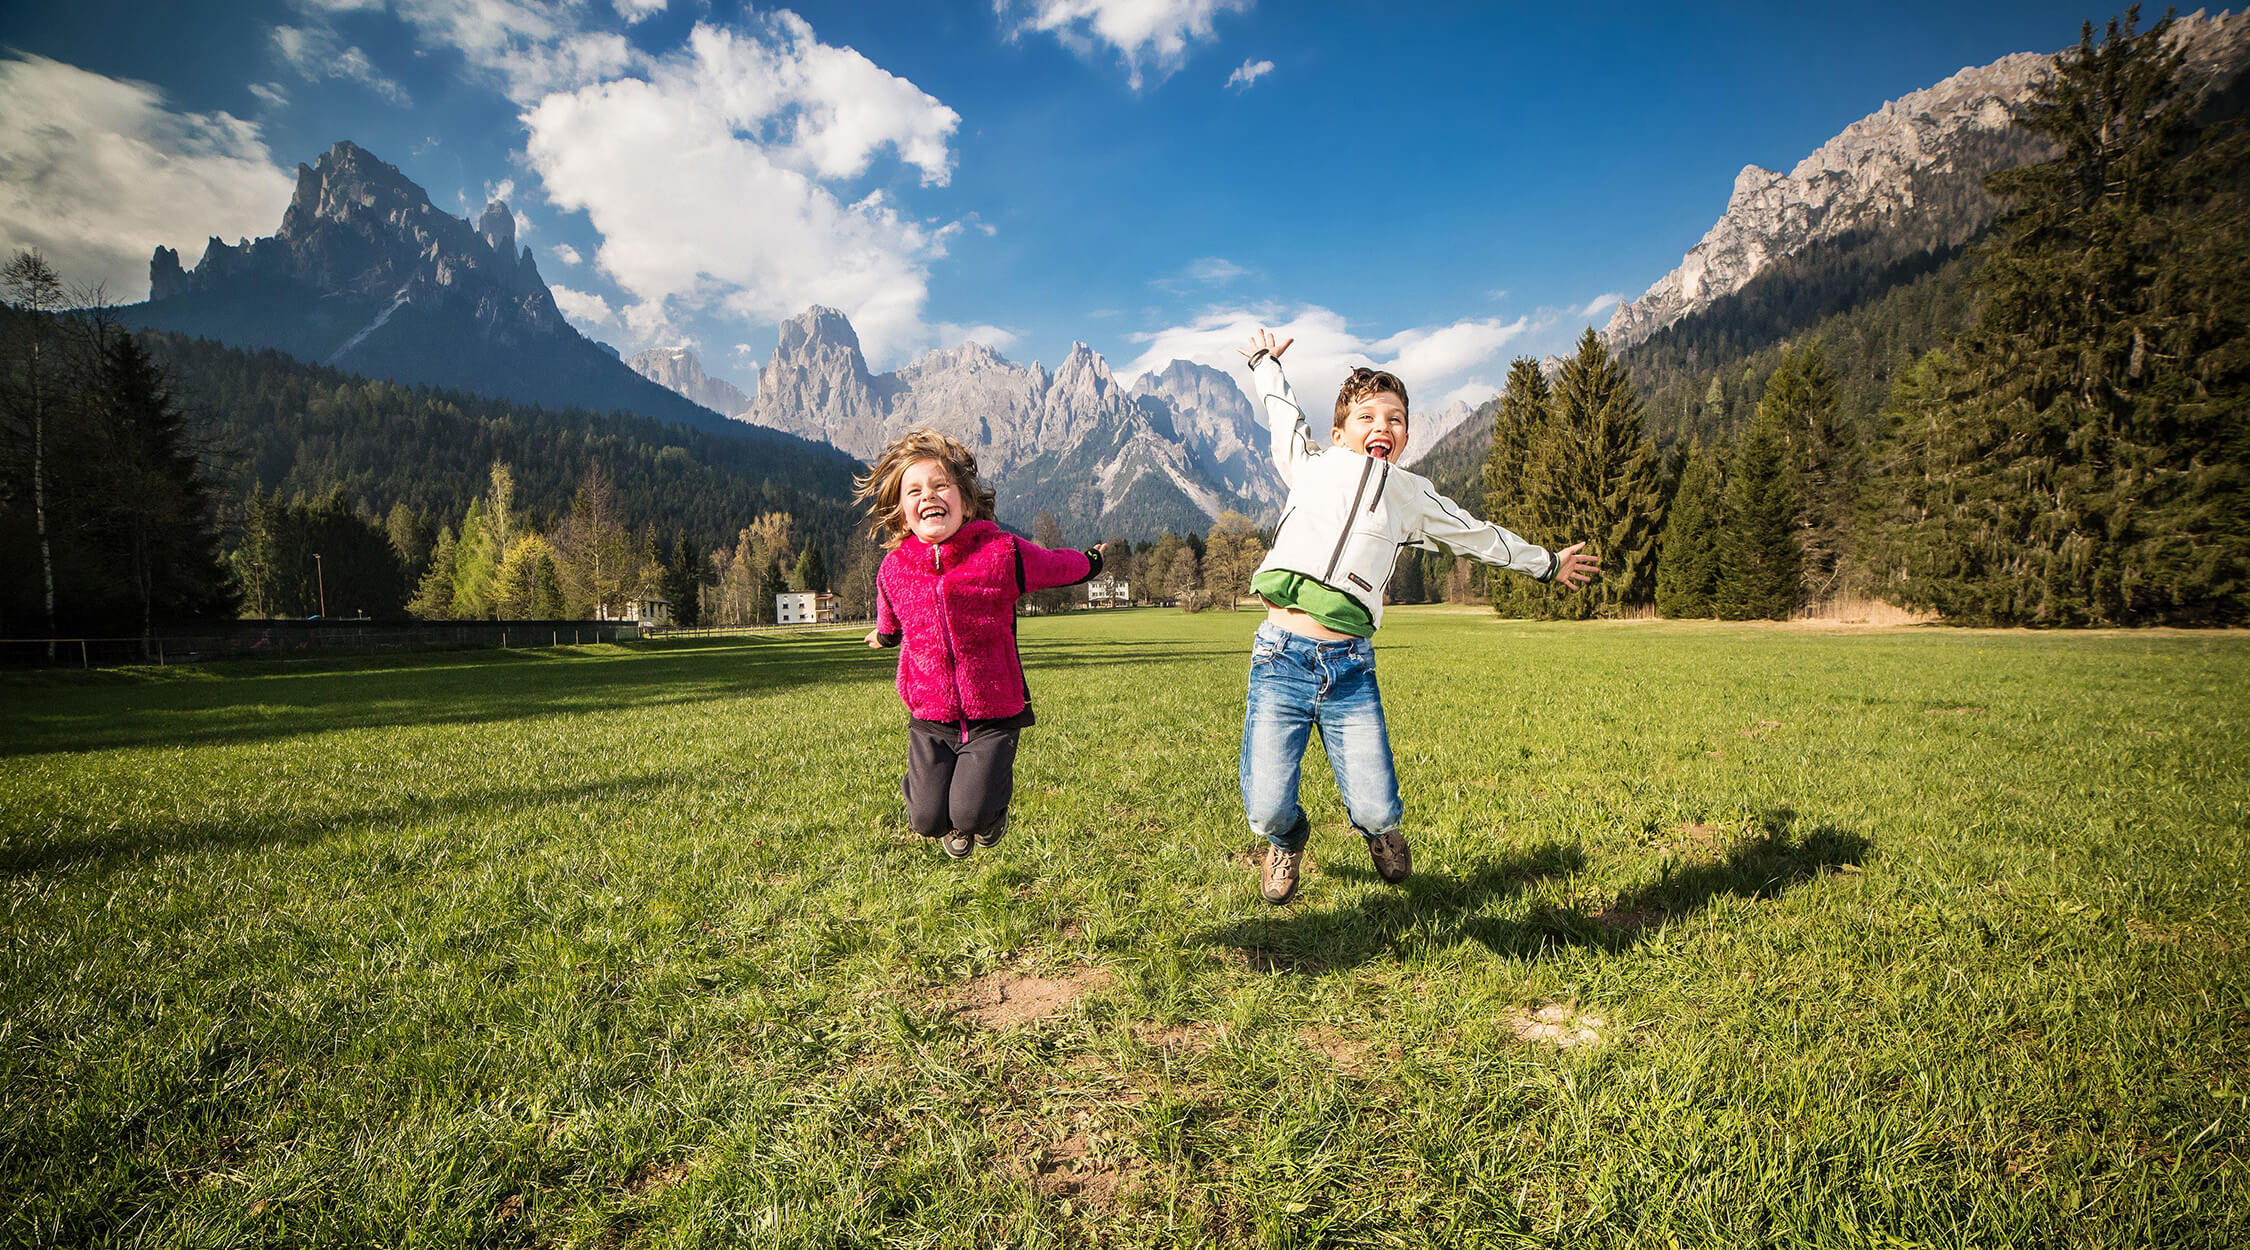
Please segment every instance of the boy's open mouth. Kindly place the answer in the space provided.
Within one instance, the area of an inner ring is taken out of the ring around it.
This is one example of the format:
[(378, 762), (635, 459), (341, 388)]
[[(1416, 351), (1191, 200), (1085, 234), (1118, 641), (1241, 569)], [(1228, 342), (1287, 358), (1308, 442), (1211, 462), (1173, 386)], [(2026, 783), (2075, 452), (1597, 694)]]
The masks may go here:
[(1392, 451), (1392, 443), (1386, 438), (1378, 436), (1369, 439), (1366, 444), (1366, 451), (1369, 456), (1377, 459), (1388, 460)]

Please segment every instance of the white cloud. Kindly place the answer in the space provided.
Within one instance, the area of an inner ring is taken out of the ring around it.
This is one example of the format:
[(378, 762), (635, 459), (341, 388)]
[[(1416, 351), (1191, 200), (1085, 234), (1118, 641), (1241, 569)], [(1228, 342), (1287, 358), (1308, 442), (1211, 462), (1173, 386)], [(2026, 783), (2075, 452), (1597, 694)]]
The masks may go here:
[(583, 263), (583, 256), (573, 247), (564, 243), (557, 243), (552, 246), (549, 251), (565, 264), (571, 266), (577, 266)]
[(1622, 301), (1623, 296), (1616, 293), (1606, 293), (1596, 297), (1583, 307), (1577, 314), (1581, 319), (1596, 319)]
[(223, 112), (181, 113), (166, 109), (160, 91), (149, 84), (113, 79), (40, 56), (0, 60), (0, 161), (0, 254), (36, 247), (68, 283), (101, 283), (112, 300), (137, 300), (145, 294), (149, 259), (154, 246), (215, 236), (235, 238), (268, 233), (277, 225), (294, 189), (294, 174), (276, 165), (256, 125)]
[(976, 324), (970, 325), (942, 322), (933, 327), (936, 345), (942, 348), (953, 348), (967, 342), (975, 342), (1004, 353), (1022, 338), (1018, 333), (991, 324)]
[(1314, 304), (1291, 308), (1271, 304), (1210, 308), (1189, 323), (1128, 336), (1144, 350), (1116, 374), (1125, 384), (1176, 359), (1187, 359), (1222, 370), (1248, 390), (1242, 349), (1259, 328), (1269, 329), (1280, 339), (1295, 339), (1284, 359), (1301, 401), (1314, 416), (1328, 410), (1337, 386), (1353, 366), (1370, 365), (1395, 372), (1408, 387), (1413, 411), (1434, 412), (1459, 398), (1478, 403), (1497, 389), (1486, 380), (1504, 349), (1531, 329), (1529, 320), (1469, 319), (1445, 325), (1411, 328), (1372, 340), (1351, 329), (1340, 314)]
[(1276, 67), (1271, 60), (1254, 60), (1246, 59), (1243, 64), (1235, 69), (1224, 84), (1227, 88), (1245, 91), (1261, 77), (1272, 71)]
[(614, 0), (616, 11), (630, 24), (636, 24), (664, 11), (669, 0)]
[(776, 323), (817, 302), (841, 309), (850, 317), (872, 359), (881, 361), (928, 340), (921, 318), (929, 266), (955, 227), (933, 227), (902, 215), (880, 189), (848, 201), (833, 184), (858, 177), (885, 151), (918, 170), (925, 185), (943, 185), (951, 173), (950, 138), (960, 122), (955, 111), (852, 50), (822, 44), (802, 18), (783, 12), (754, 20), (748, 32), (698, 25), (683, 50), (650, 63), (645, 74), (549, 94), (522, 114), (529, 133), (526, 154), (556, 207), (585, 212), (602, 239), (596, 262), (632, 299), (624, 320), (646, 342), (669, 325), (668, 305), (720, 311), (755, 321)]
[(496, 181), (488, 180), (484, 185), (485, 203), (489, 204), (495, 201), (508, 201), (513, 199), (516, 187), (513, 179), (504, 178)]
[(1174, 294), (1185, 294), (1197, 288), (1219, 286), (1251, 273), (1247, 268), (1223, 258), (1215, 257), (1203, 257), (1190, 262), (1178, 272), (1151, 280), (1151, 285)]
[(582, 292), (559, 284), (550, 284), (550, 290), (559, 309), (573, 322), (582, 326), (590, 324), (613, 324), (616, 320), (616, 313), (605, 298), (595, 293)]
[(270, 108), (286, 107), (289, 98), (280, 83), (252, 83), (247, 85), (247, 90), (262, 103)]
[(331, 27), (324, 25), (299, 27), (283, 24), (273, 28), (274, 47), (285, 62), (307, 81), (330, 79), (358, 82), (399, 106), (411, 105), (411, 100), (404, 88), (375, 68), (368, 56), (359, 47), (344, 44)]
[(1144, 71), (1153, 69), (1159, 81), (1182, 66), (1192, 43), (1214, 39), (1213, 20), (1221, 12), (1246, 12), (1255, 0), (994, 0), (995, 12), (1004, 20), (1018, 10), (1026, 11), (1010, 30), (1011, 37), (1029, 31), (1048, 33), (1078, 55), (1091, 57), (1099, 44), (1112, 48), (1127, 68), (1130, 87), (1137, 92), (1144, 84)]

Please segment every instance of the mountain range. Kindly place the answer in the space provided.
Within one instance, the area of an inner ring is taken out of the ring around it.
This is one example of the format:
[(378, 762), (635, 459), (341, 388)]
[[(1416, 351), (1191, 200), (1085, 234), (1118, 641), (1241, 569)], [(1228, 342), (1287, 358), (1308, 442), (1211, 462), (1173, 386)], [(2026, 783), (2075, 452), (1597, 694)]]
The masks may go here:
[[(1217, 370), (1181, 359), (1123, 386), (1100, 354), (1079, 342), (1052, 372), (1041, 363), (1017, 364), (975, 341), (925, 354), (894, 372), (872, 373), (846, 315), (817, 305), (780, 326), (775, 351), (758, 376), (754, 395), (731, 411), (738, 420), (827, 443), (868, 462), (908, 427), (929, 426), (963, 440), (994, 484), (1001, 520), (1025, 528), (1042, 512), (1052, 512), (1074, 536), (1150, 537), (1162, 530), (1202, 533), (1222, 510), (1271, 519), (1284, 493), (1265, 453), (1264, 432), (1239, 385)], [(688, 395), (717, 395), (719, 387), (685, 348), (635, 355), (632, 366)]]
[[(1844, 255), (1827, 263), (1882, 274), (1907, 257), (1956, 249), (1982, 233), (2001, 208), (1983, 186), (1986, 176), (2048, 155), (2036, 140), (2013, 122), (2013, 112), (2050, 71), (2053, 56), (2026, 52), (1962, 70), (1932, 86), (1888, 102), (1803, 158), (1787, 175), (1748, 164), (1736, 175), (1725, 211), (1680, 263), (1638, 298), (1618, 304), (1603, 334), (1611, 350), (1622, 355), (1666, 327), (1712, 308), (1791, 256), (1824, 246)], [(2171, 38), (2186, 51), (2183, 72), (2209, 98), (2236, 88), (2250, 47), (2250, 12), (2208, 16), (2202, 10), (2176, 21)]]

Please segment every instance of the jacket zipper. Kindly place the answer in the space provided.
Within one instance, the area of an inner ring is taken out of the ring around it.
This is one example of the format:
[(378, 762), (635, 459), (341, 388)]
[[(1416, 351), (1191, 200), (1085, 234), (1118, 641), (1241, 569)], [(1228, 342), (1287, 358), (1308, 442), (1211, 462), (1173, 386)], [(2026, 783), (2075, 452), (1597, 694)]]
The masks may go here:
[(953, 705), (960, 716), (960, 741), (965, 744), (969, 738), (965, 704), (961, 696), (957, 670), (958, 666), (951, 633), (949, 612), (946, 606), (944, 569), (941, 546), (933, 545), (931, 549), (936, 573), (935, 598), (937, 602), (941, 641), (945, 654), (945, 666), (948, 683), (952, 691)]
[(1337, 540), (1326, 570), (1320, 580), (1324, 583), (1332, 585), (1334, 572), (1351, 532), (1351, 517), (1357, 513), (1360, 502), (1364, 495), (1366, 484), (1375, 462), (1372, 458), (1366, 458), (1353, 501), (1346, 514), (1346, 520)]
[(1378, 489), (1375, 497), (1369, 504), (1367, 511), (1370, 515), (1379, 507), (1387, 484), (1387, 480), (1390, 464), (1386, 461), (1383, 468), (1383, 472), (1378, 481)]

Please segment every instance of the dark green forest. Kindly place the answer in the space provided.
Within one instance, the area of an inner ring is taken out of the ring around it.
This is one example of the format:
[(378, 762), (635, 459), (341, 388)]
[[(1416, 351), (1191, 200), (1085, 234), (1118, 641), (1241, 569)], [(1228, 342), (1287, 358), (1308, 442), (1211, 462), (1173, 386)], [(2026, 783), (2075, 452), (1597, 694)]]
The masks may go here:
[[(2230, 99), (2202, 100), (2185, 84), (2166, 18), (2143, 32), (2131, 12), (2064, 52), (2015, 118), (2034, 160), (1985, 180), (2002, 212), (1973, 246), (1944, 240), (1920, 254), (1865, 237), (1805, 251), (1729, 298), (1634, 347), (1623, 388), (1592, 332), (1553, 376), (1521, 359), (1478, 430), (1447, 439), (1420, 466), (1446, 491), (1483, 499), (1490, 516), (1545, 542), (1592, 541), (1614, 586), (1597, 599), (1493, 590), (1500, 611), (1572, 616), (1652, 604), (1665, 614), (1772, 618), (1845, 598), (1872, 597), (1969, 625), (2237, 624), (2250, 617), (2250, 192), (2250, 147)], [(1661, 490), (1651, 497), (1636, 466), (1661, 449)], [(1656, 525), (1628, 526), (1636, 508)]]

